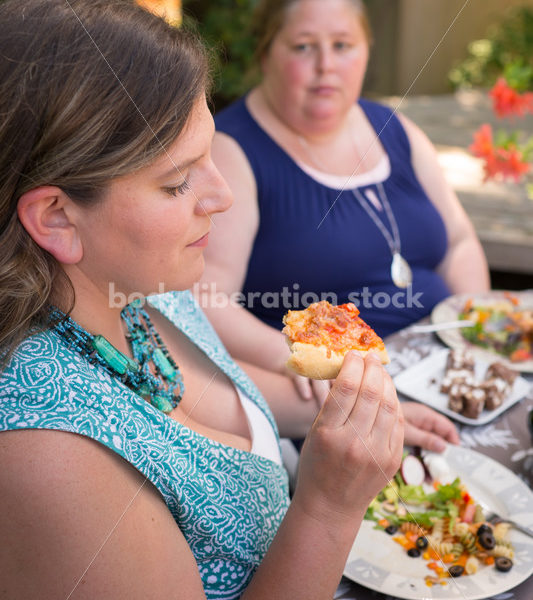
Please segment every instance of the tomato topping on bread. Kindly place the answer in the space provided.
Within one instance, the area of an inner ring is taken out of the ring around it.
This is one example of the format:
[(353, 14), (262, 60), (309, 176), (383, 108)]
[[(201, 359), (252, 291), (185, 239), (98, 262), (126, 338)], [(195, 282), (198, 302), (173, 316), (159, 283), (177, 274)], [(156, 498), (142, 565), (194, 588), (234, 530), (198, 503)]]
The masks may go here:
[(352, 303), (335, 306), (326, 301), (319, 301), (300, 311), (288, 311), (283, 320), (285, 325), (283, 332), (287, 337), (291, 352), (287, 366), (297, 373), (312, 379), (332, 379), (337, 376), (346, 353), (351, 350), (356, 350), (363, 355), (371, 352), (376, 354), (384, 365), (390, 361), (382, 340), (367, 323), (360, 318), (358, 308)]

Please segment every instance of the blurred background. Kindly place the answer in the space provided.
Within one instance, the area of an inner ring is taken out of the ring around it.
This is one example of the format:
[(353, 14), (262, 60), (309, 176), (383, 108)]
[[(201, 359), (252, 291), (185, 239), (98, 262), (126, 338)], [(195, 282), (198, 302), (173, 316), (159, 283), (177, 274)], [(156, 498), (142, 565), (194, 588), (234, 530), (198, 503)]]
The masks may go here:
[[(363, 95), (385, 103), (405, 114), (423, 129), (437, 148), (440, 163), (446, 176), (473, 222), (488, 259), (494, 289), (533, 289), (533, 168), (521, 182), (497, 176), (486, 180), (486, 164), (474, 155), (471, 147), (474, 135), (484, 123), (493, 127), (495, 144), (499, 138), (502, 147), (525, 139), (521, 158), (533, 167), (533, 95), (526, 116), (513, 116), (511, 120), (498, 118), (488, 92), (503, 74), (518, 93), (533, 92), (533, 0), (365, 0), (374, 34), (374, 39)], [(253, 63), (254, 42), (248, 24), (256, 0), (131, 0), (164, 17), (176, 26), (184, 25), (196, 29), (211, 50), (214, 71), (213, 110), (218, 110), (246, 92), (259, 77)]]
[[(491, 86), (506, 61), (516, 56), (533, 60), (533, 0), (364, 0), (367, 7), (375, 39), (365, 84), (365, 95), (370, 96), (397, 95), (444, 94), (465, 85)], [(216, 107), (221, 108), (229, 102), (246, 92), (254, 78), (252, 56), (255, 43), (249, 33), (249, 20), (257, 0), (136, 0), (140, 4), (178, 24), (182, 19), (189, 25), (193, 25), (215, 51), (214, 59), (218, 71), (215, 94)]]
[[(374, 34), (374, 40), (363, 95), (377, 99), (403, 112), (423, 129), (436, 146), (442, 168), (473, 222), (489, 261), (493, 288), (520, 290), (533, 288), (533, 191), (528, 195), (528, 185), (499, 177), (486, 181), (483, 161), (474, 157), (470, 148), (475, 134), (484, 123), (489, 123), (495, 132), (509, 125), (495, 115), (488, 93), (510, 64), (533, 89), (533, 0), (365, 0)], [(143, 5), (165, 16), (178, 25), (182, 22), (196, 29), (213, 51), (214, 72), (213, 109), (218, 110), (246, 92), (259, 78), (253, 60), (254, 40), (250, 34), (249, 21), (256, 0), (137, 0)], [(533, 139), (533, 109), (529, 115), (510, 123), (519, 130), (508, 135)]]

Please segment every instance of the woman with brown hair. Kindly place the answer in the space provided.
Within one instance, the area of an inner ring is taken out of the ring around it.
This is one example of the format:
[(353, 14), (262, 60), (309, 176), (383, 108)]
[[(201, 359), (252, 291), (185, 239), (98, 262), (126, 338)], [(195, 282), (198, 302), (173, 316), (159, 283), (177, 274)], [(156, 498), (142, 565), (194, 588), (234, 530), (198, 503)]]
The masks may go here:
[(375, 357), (349, 356), (309, 434), (300, 461), (298, 484), (290, 506), (274, 418), (257, 389), (232, 360), (187, 290), (200, 278), (212, 215), (227, 209), (231, 202), (227, 187), (209, 157), (214, 125), (206, 103), (207, 68), (203, 50), (194, 39), (126, 0), (8, 0), (0, 5), (0, 427), (0, 554), (2, 595), (11, 599), (214, 598), (331, 598), (369, 501), (398, 469), (403, 441), (403, 419), (392, 384)]

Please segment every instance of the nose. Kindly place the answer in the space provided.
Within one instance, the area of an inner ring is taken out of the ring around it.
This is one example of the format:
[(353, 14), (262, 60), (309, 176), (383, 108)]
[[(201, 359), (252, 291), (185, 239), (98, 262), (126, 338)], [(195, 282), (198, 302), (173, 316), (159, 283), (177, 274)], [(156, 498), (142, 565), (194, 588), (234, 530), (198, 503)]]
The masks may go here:
[(197, 214), (204, 215), (208, 215), (226, 211), (233, 204), (233, 196), (228, 185), (212, 161), (210, 160), (207, 170), (205, 185), (205, 191), (198, 200), (195, 210)]
[(325, 45), (321, 45), (318, 49), (317, 55), (316, 62), (317, 71), (321, 73), (327, 72), (329, 70), (333, 67), (334, 55), (332, 50), (329, 46)]

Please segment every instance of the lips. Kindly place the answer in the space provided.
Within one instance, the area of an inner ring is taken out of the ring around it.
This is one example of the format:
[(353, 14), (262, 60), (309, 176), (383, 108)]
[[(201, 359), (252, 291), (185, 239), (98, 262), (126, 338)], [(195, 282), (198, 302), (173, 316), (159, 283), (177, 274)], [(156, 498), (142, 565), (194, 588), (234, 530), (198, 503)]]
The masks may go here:
[(189, 244), (188, 243), (188, 247), (203, 247), (207, 246), (208, 242), (209, 232), (208, 232), (199, 238), (195, 241)]
[(321, 85), (311, 88), (311, 92), (317, 95), (330, 95), (336, 92), (337, 88), (333, 86)]

